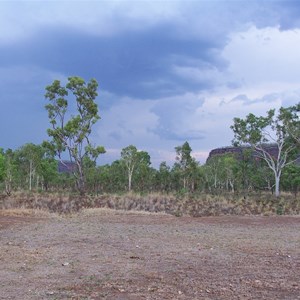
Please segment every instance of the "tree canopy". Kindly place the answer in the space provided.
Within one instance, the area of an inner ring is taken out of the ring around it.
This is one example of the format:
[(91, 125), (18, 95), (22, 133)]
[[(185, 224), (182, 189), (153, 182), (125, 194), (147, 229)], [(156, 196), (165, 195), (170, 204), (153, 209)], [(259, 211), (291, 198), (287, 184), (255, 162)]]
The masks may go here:
[[(46, 145), (62, 160), (62, 153), (66, 151), (69, 155), (70, 160), (74, 162), (77, 167), (74, 173), (76, 179), (77, 187), (82, 195), (85, 191), (85, 174), (83, 162), (85, 157), (89, 157), (95, 160), (100, 154), (105, 152), (104, 147), (100, 146), (95, 147), (91, 143), (89, 138), (91, 134), (93, 125), (100, 119), (98, 112), (98, 107), (95, 101), (97, 94), (98, 84), (96, 80), (92, 78), (87, 84), (81, 77), (69, 77), (66, 85), (62, 86), (59, 80), (55, 80), (52, 84), (46, 87), (46, 91), (45, 98), (50, 102), (45, 107), (48, 112), (48, 115), (51, 126), (47, 131), (51, 140)], [(72, 116), (72, 107), (69, 99), (75, 99), (76, 114)]]
[[(257, 157), (264, 160), (272, 171), (275, 177), (275, 195), (278, 197), (280, 193), (280, 180), (283, 168), (294, 161), (291, 154), (296, 148), (295, 143), (291, 134), (291, 130), (288, 130), (288, 124), (293, 124), (291, 116), (286, 109), (281, 108), (276, 115), (275, 109), (268, 110), (266, 117), (256, 116), (251, 113), (247, 115), (245, 119), (238, 118), (234, 118), (234, 123), (231, 127), (234, 133), (233, 145), (249, 144), (254, 149)], [(268, 145), (275, 144), (278, 150), (276, 156), (268, 150)]]

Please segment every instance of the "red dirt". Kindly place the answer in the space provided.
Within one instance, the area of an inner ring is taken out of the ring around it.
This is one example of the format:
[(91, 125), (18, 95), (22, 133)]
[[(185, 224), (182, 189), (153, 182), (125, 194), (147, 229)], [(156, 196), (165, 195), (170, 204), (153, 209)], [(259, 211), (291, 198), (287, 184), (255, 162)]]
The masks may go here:
[(56, 217), (45, 219), (30, 217), (0, 216), (0, 299), (163, 299), (300, 299), (300, 217), (281, 216), (275, 217), (213, 217), (197, 218), (135, 213), (127, 213), (100, 210), (89, 213), (85, 212), (71, 217)]
[(10, 227), (18, 225), (24, 225), (30, 223), (35, 223), (39, 220), (43, 220), (36, 217), (32, 217), (16, 216), (1, 216), (0, 214), (0, 230), (7, 228), (5, 227)]

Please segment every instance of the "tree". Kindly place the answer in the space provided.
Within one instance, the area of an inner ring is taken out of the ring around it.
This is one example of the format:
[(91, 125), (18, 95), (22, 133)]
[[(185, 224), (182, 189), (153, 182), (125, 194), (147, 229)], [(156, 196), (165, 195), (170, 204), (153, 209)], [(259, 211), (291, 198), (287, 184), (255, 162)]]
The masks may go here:
[(20, 148), (16, 151), (16, 155), (19, 163), (19, 170), (22, 169), (24, 173), (24, 174), (28, 179), (28, 188), (31, 192), (34, 182), (35, 180), (37, 187), (39, 183), (38, 174), (38, 168), (40, 167), (42, 159), (44, 155), (44, 151), (45, 151), (40, 145), (36, 145), (31, 143), (27, 143)]
[(144, 191), (149, 190), (147, 191), (151, 190), (151, 185), (152, 185), (156, 170), (150, 167), (151, 163), (149, 154), (145, 151), (138, 151), (138, 163), (135, 170), (133, 177), (133, 181), (135, 188), (141, 192)]
[(292, 192), (297, 196), (298, 191), (300, 186), (300, 166), (295, 164), (290, 164), (292, 165), (287, 166), (284, 171), (282, 176), (283, 188)]
[(127, 181), (128, 183), (126, 176), (124, 176), (124, 162), (121, 160), (115, 160), (111, 165), (109, 169), (109, 182), (110, 192), (114, 192), (118, 191), (118, 192), (122, 191), (123, 192), (127, 190)]
[(127, 171), (128, 181), (128, 191), (131, 191), (133, 174), (137, 167), (142, 165), (146, 165), (148, 166), (151, 164), (150, 159), (150, 157), (148, 153), (144, 151), (138, 151), (136, 147), (132, 145), (127, 146), (127, 147), (122, 149), (121, 154), (121, 159), (124, 164)]
[(158, 172), (156, 173), (157, 185), (158, 189), (163, 192), (169, 192), (171, 189), (171, 183), (172, 185), (171, 179), (170, 168), (167, 164), (166, 161), (164, 161), (160, 164)]
[(283, 108), (283, 106), (280, 110), (280, 114), (281, 118), (284, 123), (285, 127), (285, 129), (291, 137), (298, 145), (299, 147), (300, 141), (300, 101), (299, 103), (293, 106), (287, 107), (289, 108)]
[(211, 157), (208, 161), (205, 167), (205, 177), (207, 186), (210, 191), (215, 190), (224, 190), (234, 192), (236, 188), (238, 161), (234, 154), (228, 153)]
[(188, 142), (186, 142), (181, 146), (179, 146), (175, 147), (176, 153), (176, 159), (179, 165), (181, 172), (183, 180), (183, 188), (186, 189), (187, 187), (187, 182), (190, 171), (192, 170), (195, 164), (195, 162), (191, 155), (192, 150)]
[(50, 186), (51, 185), (55, 184), (58, 180), (59, 175), (58, 170), (58, 162), (53, 157), (45, 155), (47, 156), (45, 157), (44, 157), (40, 163), (38, 171), (41, 177), (42, 183), (41, 181), (42, 187), (42, 189), (48, 190)]
[[(98, 82), (93, 78), (86, 84), (82, 78), (78, 77), (69, 77), (66, 86), (61, 86), (60, 80), (55, 80), (51, 85), (46, 87), (46, 92), (45, 97), (50, 103), (45, 106), (50, 122), (52, 128), (47, 130), (49, 137), (53, 140), (45, 143), (60, 159), (63, 163), (61, 156), (65, 150), (69, 155), (70, 161), (75, 163), (77, 167), (73, 174), (76, 180), (77, 188), (82, 196), (85, 192), (85, 181), (84, 158), (88, 157), (94, 160), (102, 153), (106, 153), (103, 146), (93, 147), (90, 141), (89, 137), (92, 131), (92, 126), (101, 118), (98, 114), (98, 107), (95, 101), (97, 95)], [(77, 114), (71, 115), (71, 108), (67, 99), (68, 96), (75, 98)]]
[(15, 164), (15, 160), (14, 153), (11, 149), (7, 149), (5, 153), (5, 173), (4, 177), (5, 183), (5, 190), (7, 195), (10, 196), (12, 191), (13, 179), (16, 169)]
[[(238, 146), (242, 143), (249, 144), (254, 150), (257, 157), (265, 161), (274, 174), (275, 182), (275, 194), (278, 198), (280, 194), (280, 180), (283, 168), (294, 161), (291, 155), (296, 148), (296, 144), (292, 141), (290, 132), (287, 130), (289, 122), (291, 121), (290, 114), (288, 114), (284, 108), (281, 108), (276, 116), (275, 109), (269, 110), (266, 117), (258, 117), (251, 113), (244, 119), (238, 118), (234, 118), (234, 123), (231, 127), (234, 133), (234, 138), (233, 143)], [(272, 153), (270, 150), (270, 143), (276, 147), (276, 153)]]
[(239, 188), (241, 188), (244, 194), (245, 194), (250, 191), (253, 187), (253, 185), (252, 181), (253, 175), (256, 171), (257, 167), (254, 162), (253, 155), (253, 151), (251, 148), (247, 147), (242, 147), (241, 149), (241, 153), (239, 157), (236, 157), (236, 171), (237, 181)]
[(0, 181), (2, 181), (4, 179), (5, 175), (5, 158), (4, 153), (2, 148), (0, 148)]

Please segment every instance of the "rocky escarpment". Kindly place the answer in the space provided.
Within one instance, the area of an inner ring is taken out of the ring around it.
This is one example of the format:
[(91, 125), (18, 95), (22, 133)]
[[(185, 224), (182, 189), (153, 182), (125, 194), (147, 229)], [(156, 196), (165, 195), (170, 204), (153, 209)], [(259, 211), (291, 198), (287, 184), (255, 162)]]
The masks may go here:
[[(232, 154), (236, 156), (239, 159), (244, 159), (246, 151), (254, 156), (255, 156), (255, 151), (249, 146), (240, 146), (236, 147), (232, 146), (227, 146), (229, 147), (224, 147), (218, 148), (211, 150), (207, 159), (207, 161), (208, 161), (214, 157), (228, 154)], [(264, 146), (264, 149), (275, 158), (278, 154), (278, 146), (275, 144), (269, 144)]]

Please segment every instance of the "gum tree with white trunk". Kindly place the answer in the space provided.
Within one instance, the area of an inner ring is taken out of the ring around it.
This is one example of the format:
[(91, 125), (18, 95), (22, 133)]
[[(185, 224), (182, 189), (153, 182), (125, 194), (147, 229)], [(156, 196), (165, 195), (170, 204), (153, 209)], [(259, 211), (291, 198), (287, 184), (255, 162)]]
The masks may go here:
[[(287, 113), (287, 109), (281, 107), (277, 114), (274, 108), (267, 112), (267, 116), (256, 116), (251, 113), (247, 115), (245, 119), (239, 118), (234, 118), (234, 123), (231, 127), (234, 133), (233, 145), (238, 146), (245, 144), (250, 145), (253, 149), (256, 157), (262, 159), (273, 172), (275, 181), (275, 196), (280, 197), (280, 182), (282, 171), (285, 167), (295, 161), (295, 151), (297, 147), (294, 139), (291, 134), (290, 130), (288, 130), (289, 124), (291, 121), (291, 116)], [(275, 155), (270, 150), (270, 145), (276, 146), (277, 152)]]

